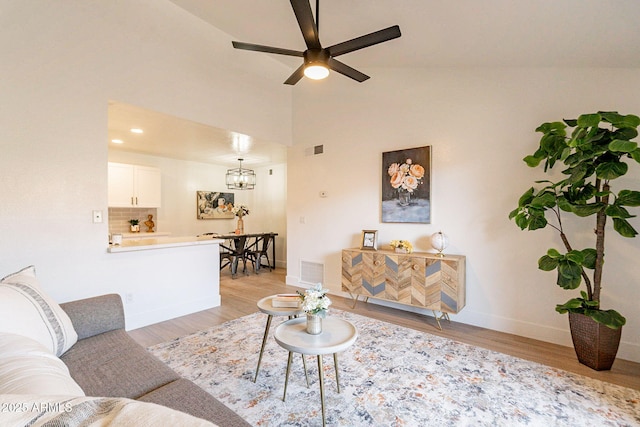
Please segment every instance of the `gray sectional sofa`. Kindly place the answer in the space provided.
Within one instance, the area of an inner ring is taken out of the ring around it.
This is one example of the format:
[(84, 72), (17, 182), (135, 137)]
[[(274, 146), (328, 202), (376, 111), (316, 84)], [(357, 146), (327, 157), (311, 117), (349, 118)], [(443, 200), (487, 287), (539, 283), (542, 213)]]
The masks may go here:
[(159, 404), (207, 420), (224, 427), (249, 426), (241, 417), (195, 384), (181, 377), (132, 339), (126, 331), (123, 307), (120, 295), (110, 294), (61, 304), (61, 308), (67, 313), (78, 335), (78, 341), (60, 357), (67, 366), (72, 377), (88, 396), (121, 397)]

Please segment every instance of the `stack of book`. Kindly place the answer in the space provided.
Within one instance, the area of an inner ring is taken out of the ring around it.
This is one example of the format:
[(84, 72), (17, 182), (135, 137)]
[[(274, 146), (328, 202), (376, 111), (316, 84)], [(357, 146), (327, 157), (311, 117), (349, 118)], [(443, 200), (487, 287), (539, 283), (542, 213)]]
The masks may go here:
[(299, 308), (301, 301), (300, 295), (295, 294), (279, 294), (272, 298), (271, 303), (273, 307), (282, 308)]

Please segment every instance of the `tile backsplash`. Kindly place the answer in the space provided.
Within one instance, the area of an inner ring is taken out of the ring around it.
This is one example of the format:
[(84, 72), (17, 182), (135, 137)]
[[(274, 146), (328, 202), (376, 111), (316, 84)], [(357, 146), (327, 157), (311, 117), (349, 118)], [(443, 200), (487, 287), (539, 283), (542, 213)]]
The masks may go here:
[(140, 228), (141, 232), (146, 232), (147, 226), (143, 223), (148, 220), (148, 215), (153, 215), (152, 219), (155, 224), (154, 230), (158, 232), (157, 208), (108, 208), (109, 222), (109, 234), (120, 233), (130, 233), (130, 225), (128, 221), (131, 219), (139, 219)]

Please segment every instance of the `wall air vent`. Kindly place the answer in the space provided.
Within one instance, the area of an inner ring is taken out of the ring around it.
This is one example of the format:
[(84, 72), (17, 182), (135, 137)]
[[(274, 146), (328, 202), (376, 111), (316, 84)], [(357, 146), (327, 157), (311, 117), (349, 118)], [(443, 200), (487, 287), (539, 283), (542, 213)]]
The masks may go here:
[(301, 267), (300, 282), (303, 283), (313, 285), (320, 283), (324, 284), (324, 264), (306, 261), (301, 261)]
[(324, 150), (323, 145), (315, 145), (317, 146), (309, 147), (305, 148), (304, 152), (305, 156), (311, 156), (316, 155), (323, 154)]

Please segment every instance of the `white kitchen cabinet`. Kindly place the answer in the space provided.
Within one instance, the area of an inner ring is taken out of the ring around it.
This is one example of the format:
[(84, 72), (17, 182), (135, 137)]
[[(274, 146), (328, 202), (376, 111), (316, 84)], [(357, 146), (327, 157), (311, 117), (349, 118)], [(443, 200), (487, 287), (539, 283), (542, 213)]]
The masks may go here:
[(157, 208), (161, 206), (161, 173), (159, 168), (108, 162), (108, 207), (128, 207)]

